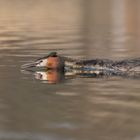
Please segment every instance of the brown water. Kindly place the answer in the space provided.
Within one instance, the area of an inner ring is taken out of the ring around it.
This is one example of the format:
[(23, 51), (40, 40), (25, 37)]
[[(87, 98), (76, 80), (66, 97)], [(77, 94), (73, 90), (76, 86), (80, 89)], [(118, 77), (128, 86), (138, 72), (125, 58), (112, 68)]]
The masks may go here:
[(95, 79), (97, 78), (77, 78), (56, 84), (48, 84), (35, 79), (32, 75), (23, 74), (20, 70), (21, 65), (44, 55), (50, 51), (56, 51), (62, 55), (78, 58), (100, 58), (119, 59), (140, 57), (140, 18), (139, 14), (140, 10), (140, 1), (124, 0), (108, 0), (104, 1), (98, 0), (89, 0), (85, 1), (79, 0), (29, 0), (0, 0), (0, 84), (0, 140), (140, 140), (140, 80), (115, 77)]

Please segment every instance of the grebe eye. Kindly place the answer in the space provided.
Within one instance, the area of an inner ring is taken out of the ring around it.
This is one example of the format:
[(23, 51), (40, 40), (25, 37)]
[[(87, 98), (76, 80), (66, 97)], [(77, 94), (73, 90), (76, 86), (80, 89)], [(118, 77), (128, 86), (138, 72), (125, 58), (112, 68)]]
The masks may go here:
[(41, 80), (43, 76), (42, 74), (39, 75), (40, 77)]

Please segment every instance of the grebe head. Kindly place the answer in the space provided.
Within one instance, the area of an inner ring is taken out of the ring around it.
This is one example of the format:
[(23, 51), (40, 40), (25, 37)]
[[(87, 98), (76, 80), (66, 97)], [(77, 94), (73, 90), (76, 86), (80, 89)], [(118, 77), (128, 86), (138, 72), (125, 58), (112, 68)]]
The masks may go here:
[(48, 55), (38, 59), (35, 61), (34, 62), (23, 65), (22, 66), (21, 68), (24, 69), (28, 70), (29, 69), (35, 69), (33, 68), (40, 69), (40, 68), (47, 69), (58, 69), (60, 66), (60, 58), (57, 54), (56, 52), (52, 52), (48, 54)]

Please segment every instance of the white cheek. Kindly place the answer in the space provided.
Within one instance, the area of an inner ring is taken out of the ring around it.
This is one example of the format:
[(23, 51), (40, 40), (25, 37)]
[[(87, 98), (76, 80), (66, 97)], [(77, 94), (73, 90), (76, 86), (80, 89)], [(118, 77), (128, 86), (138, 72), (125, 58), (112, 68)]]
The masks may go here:
[(38, 66), (46, 66), (47, 64), (47, 60), (44, 60), (40, 63), (36, 65)]
[(46, 66), (47, 64), (47, 60), (44, 60), (41, 64), (41, 66)]

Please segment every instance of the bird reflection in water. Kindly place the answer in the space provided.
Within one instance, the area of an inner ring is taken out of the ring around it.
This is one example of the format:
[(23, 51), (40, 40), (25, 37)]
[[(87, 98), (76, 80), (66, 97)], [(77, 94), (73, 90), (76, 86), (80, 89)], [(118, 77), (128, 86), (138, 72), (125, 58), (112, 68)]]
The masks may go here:
[(69, 80), (77, 78), (102, 78), (105, 76), (101, 74), (99, 75), (95, 74), (97, 73), (83, 73), (85, 74), (78, 72), (77, 74), (77, 71), (74, 71), (64, 72), (56, 70), (48, 70), (44, 71), (20, 71), (24, 74), (30, 74), (37, 80), (39, 80), (49, 84), (52, 84), (63, 83)]
[(59, 82), (63, 81), (64, 77), (62, 74), (55, 70), (50, 70), (48, 71), (38, 71), (33, 74), (35, 78), (35, 79), (43, 81), (48, 81), (46, 82), (50, 84), (61, 83)]

